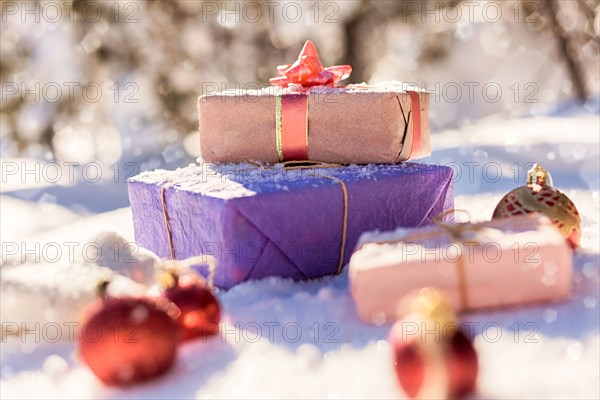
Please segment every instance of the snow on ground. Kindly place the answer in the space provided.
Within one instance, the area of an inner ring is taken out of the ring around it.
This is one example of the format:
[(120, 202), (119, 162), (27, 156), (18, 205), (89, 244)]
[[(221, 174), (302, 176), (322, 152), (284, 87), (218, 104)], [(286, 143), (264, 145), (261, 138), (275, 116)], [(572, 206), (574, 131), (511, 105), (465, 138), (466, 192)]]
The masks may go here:
[[(376, 326), (365, 325), (358, 320), (348, 290), (347, 274), (345, 270), (341, 275), (307, 282), (295, 282), (274, 278), (245, 283), (219, 295), (225, 312), (221, 335), (207, 340), (182, 345), (174, 370), (161, 379), (125, 390), (103, 387), (78, 359), (75, 345), (63, 331), (63, 340), (56, 343), (29, 335), (23, 341), (15, 337), (3, 338), (1, 345), (0, 396), (4, 398), (197, 398), (233, 397), (332, 398), (396, 398), (404, 395), (396, 385), (391, 362), (391, 350), (386, 340), (390, 325)], [(583, 220), (582, 247), (575, 253), (573, 297), (569, 302), (474, 313), (464, 316), (464, 322), (472, 323), (481, 369), (476, 398), (600, 398), (599, 375), (600, 340), (599, 331), (599, 234), (600, 226), (598, 148), (599, 118), (594, 116), (575, 118), (546, 118), (511, 121), (485, 121), (461, 131), (448, 131), (437, 136), (435, 154), (427, 161), (451, 165), (462, 175), (456, 180), (456, 208), (468, 210), (474, 220), (488, 219), (501, 196), (524, 181), (527, 162), (539, 161), (553, 173), (555, 183), (575, 201)], [(126, 208), (81, 218), (61, 206), (60, 197), (50, 213), (43, 209), (44, 205), (2, 196), (2, 240), (46, 243), (82, 240), (103, 231), (114, 231), (133, 241), (130, 210)], [(25, 209), (31, 217), (18, 220), (15, 215), (22, 216)], [(502, 177), (491, 175), (499, 165)]]

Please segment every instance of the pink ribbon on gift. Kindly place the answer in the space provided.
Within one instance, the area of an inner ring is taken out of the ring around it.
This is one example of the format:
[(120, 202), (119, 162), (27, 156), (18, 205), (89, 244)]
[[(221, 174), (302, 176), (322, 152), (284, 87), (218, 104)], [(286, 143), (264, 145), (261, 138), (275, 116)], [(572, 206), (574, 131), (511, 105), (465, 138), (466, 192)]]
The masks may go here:
[(281, 65), (276, 68), (281, 76), (269, 79), (272, 85), (287, 88), (290, 84), (302, 85), (299, 89), (291, 93), (287, 93), (278, 98), (276, 109), (276, 133), (277, 149), (280, 162), (291, 160), (308, 160), (308, 88), (315, 86), (326, 86), (333, 87), (341, 80), (346, 78), (352, 73), (352, 67), (348, 65), (341, 65), (324, 68), (320, 60), (316, 48), (311, 41), (306, 41), (297, 60), (292, 65)]
[(292, 65), (281, 65), (277, 67), (278, 72), (280, 76), (270, 79), (271, 85), (285, 87), (291, 84), (298, 84), (304, 87), (319, 86), (334, 86), (341, 80), (345, 79), (350, 76), (353, 68), (349, 65), (343, 65), (333, 66), (325, 68), (320, 61), (315, 45), (309, 39), (304, 45), (297, 60)]
[(412, 134), (412, 142), (411, 156), (413, 153), (416, 157), (421, 154), (421, 121), (420, 104), (420, 100), (419, 93), (414, 91), (407, 91), (407, 92), (411, 99), (411, 109), (413, 117)]

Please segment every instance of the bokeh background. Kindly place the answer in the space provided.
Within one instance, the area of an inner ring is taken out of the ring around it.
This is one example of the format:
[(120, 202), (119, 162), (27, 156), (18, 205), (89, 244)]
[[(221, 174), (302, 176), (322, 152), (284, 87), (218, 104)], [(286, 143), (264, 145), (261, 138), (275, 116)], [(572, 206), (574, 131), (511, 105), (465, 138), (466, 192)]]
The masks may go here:
[[(267, 85), (278, 64), (293, 62), (306, 38), (315, 41), (324, 65), (351, 64), (354, 68), (349, 83), (397, 80), (416, 83), (436, 92), (431, 116), (434, 132), (451, 127), (460, 127), (487, 115), (499, 113), (508, 116), (555, 113), (563, 105), (598, 99), (600, 9), (598, 0), (537, 1), (533, 0), (483, 1), (263, 1), (80, 1), (2, 2), (0, 74), (3, 92), (0, 118), (2, 157), (26, 156), (85, 163), (94, 160), (111, 164), (127, 154), (135, 156), (160, 149), (167, 159), (197, 155), (196, 127), (196, 102), (199, 94), (214, 87), (252, 87)], [(186, 139), (185, 153), (170, 147)]]

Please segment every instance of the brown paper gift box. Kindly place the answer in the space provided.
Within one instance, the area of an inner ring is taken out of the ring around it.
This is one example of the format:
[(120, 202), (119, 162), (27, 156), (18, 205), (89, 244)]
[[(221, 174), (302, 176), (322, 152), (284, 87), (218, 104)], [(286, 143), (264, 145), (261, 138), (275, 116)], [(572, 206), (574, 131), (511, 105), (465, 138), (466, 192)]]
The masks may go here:
[[(398, 85), (381, 86), (350, 85), (343, 87), (315, 87), (310, 89), (308, 96), (308, 131), (307, 136), (308, 160), (345, 164), (392, 163), (423, 157), (430, 154), (429, 132), (429, 93), (422, 91), (415, 91), (418, 95), (418, 102), (414, 102), (408, 92)], [(280, 161), (277, 150), (276, 129), (276, 95), (282, 92), (281, 88), (271, 87), (255, 91), (233, 90), (201, 96), (198, 102), (201, 156), (204, 161), (221, 163), (230, 162), (240, 162), (245, 159), (273, 163)], [(412, 132), (419, 124), (413, 124), (416, 118), (412, 103), (419, 105), (420, 122), (420, 132)]]

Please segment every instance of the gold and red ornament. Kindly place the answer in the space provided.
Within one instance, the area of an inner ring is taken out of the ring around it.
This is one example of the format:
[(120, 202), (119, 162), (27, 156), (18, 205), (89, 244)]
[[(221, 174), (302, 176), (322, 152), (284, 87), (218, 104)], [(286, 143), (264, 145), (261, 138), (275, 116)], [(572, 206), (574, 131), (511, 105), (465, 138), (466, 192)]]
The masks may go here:
[(390, 341), (394, 355), (394, 366), (398, 382), (408, 397), (421, 399), (430, 398), (446, 399), (464, 397), (474, 390), (478, 372), (478, 362), (477, 355), (471, 341), (461, 330), (456, 317), (449, 304), (437, 290), (432, 288), (424, 288), (415, 295), (408, 296), (409, 310), (405, 316), (394, 324), (390, 333)]
[(84, 323), (78, 334), (78, 342), (79, 354), (95, 375), (107, 385), (125, 386), (149, 380), (165, 373), (172, 365), (175, 359), (178, 342), (178, 329), (176, 323), (158, 303), (146, 298), (124, 297), (113, 297), (105, 294), (107, 283), (100, 284), (100, 297), (89, 309)]
[(509, 217), (537, 212), (541, 213), (547, 216), (560, 231), (572, 248), (578, 247), (581, 235), (581, 219), (575, 204), (561, 191), (554, 187), (550, 173), (536, 162), (528, 172), (526, 185), (517, 188), (509, 192), (500, 200), (493, 213), (492, 219)]
[(181, 341), (186, 341), (191, 339), (213, 335), (219, 332), (220, 312), (220, 305), (209, 284), (192, 273), (181, 275), (173, 271), (166, 271), (161, 278), (165, 289), (160, 295), (176, 306), (175, 310), (169, 314), (176, 320), (179, 330), (179, 337)]

